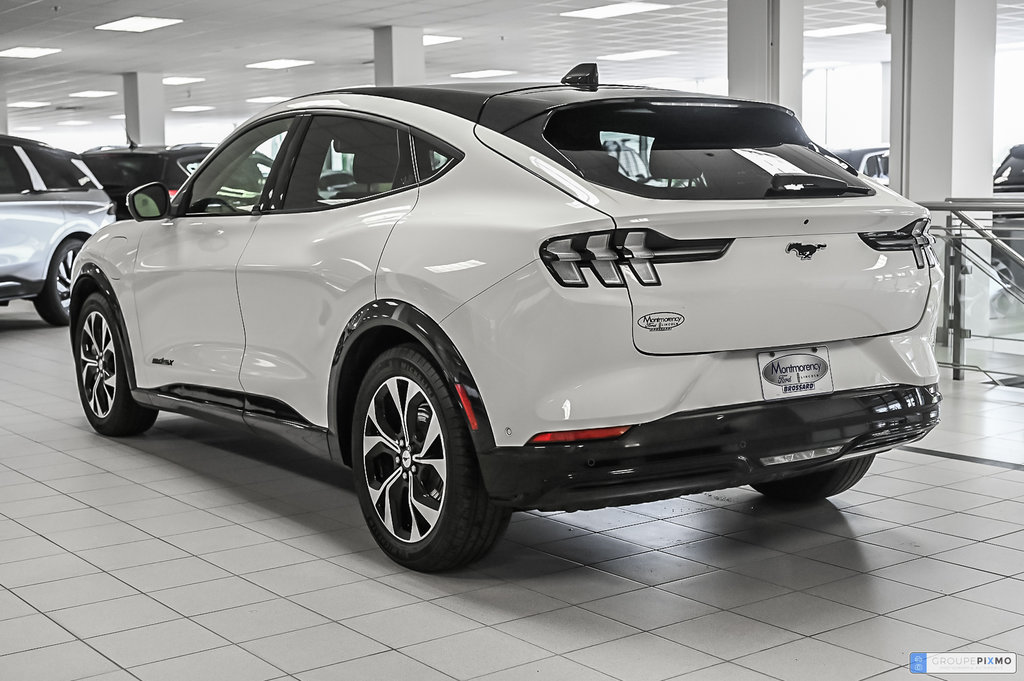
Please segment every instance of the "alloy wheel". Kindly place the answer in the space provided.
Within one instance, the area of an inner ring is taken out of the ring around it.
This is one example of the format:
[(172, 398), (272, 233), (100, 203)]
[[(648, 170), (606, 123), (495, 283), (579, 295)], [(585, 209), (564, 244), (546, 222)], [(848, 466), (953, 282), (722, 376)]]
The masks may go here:
[(447, 471), (445, 442), (441, 429), (440, 416), (423, 388), (414, 381), (404, 376), (393, 376), (379, 386), (369, 404), (363, 428), (363, 467), (372, 505), (378, 518), (389, 533), (402, 542), (411, 543), (421, 541), (435, 529), (445, 500)]
[(81, 335), (79, 352), (82, 387), (85, 392), (86, 400), (90, 409), (97, 418), (105, 418), (110, 414), (116, 393), (116, 354), (112, 332), (104, 316), (97, 311), (93, 311), (86, 317)]
[(69, 250), (57, 267), (56, 276), (56, 290), (60, 304), (65, 311), (69, 310), (70, 306), (72, 269), (77, 252), (74, 250)]

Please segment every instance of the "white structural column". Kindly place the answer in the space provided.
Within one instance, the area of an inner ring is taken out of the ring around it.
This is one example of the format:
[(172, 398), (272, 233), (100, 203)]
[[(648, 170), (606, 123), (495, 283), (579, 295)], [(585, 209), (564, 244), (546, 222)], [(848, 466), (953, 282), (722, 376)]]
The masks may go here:
[(803, 59), (803, 0), (728, 0), (727, 12), (728, 72), (729, 96), (779, 103), (791, 109), (800, 116), (802, 104)]
[(124, 105), (126, 133), (130, 141), (140, 145), (163, 145), (165, 141), (165, 100), (161, 74), (132, 72), (123, 74)]
[(996, 27), (996, 0), (888, 0), (889, 29), (892, 35), (892, 92), (890, 181), (892, 187), (912, 200), (940, 200), (950, 197), (982, 197), (991, 195), (993, 160), (994, 74)]
[(423, 29), (418, 27), (383, 26), (374, 29), (374, 57), (375, 85), (382, 86), (423, 84), (425, 78), (425, 55), (423, 43)]
[(0, 134), (9, 134), (9, 121), (7, 103), (7, 94), (2, 81), (0, 81)]

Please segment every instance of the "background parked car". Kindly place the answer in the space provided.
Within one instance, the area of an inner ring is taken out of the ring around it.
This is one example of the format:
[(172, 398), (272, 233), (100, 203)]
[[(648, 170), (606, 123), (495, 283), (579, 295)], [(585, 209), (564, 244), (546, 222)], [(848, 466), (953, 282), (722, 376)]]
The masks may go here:
[(53, 325), (67, 325), (70, 294), (70, 278), (73, 261), (86, 239), (101, 227), (114, 221), (114, 207), (97, 180), (79, 156), (32, 140), (0, 135), (0, 307), (15, 299), (31, 299), (41, 317)]
[(125, 201), (127, 193), (138, 186), (152, 182), (160, 182), (169, 188), (172, 197), (181, 185), (213, 149), (215, 145), (205, 144), (185, 144), (176, 146), (100, 147), (83, 152), (82, 157), (98, 178), (107, 192), (117, 205), (117, 219), (131, 219)]
[(877, 146), (864, 148), (839, 150), (833, 153), (849, 163), (861, 173), (884, 185), (889, 186), (889, 146)]

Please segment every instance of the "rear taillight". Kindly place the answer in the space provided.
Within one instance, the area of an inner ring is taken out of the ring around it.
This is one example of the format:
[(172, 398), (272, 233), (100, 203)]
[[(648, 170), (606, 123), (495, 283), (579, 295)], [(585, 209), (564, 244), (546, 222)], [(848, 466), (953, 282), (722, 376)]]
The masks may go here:
[(169, 198), (173, 199), (179, 191), (176, 189), (168, 189), (168, 192)]
[(929, 218), (922, 218), (897, 231), (860, 233), (860, 237), (868, 246), (877, 251), (887, 252), (894, 251), (913, 251), (918, 269), (936, 266), (936, 260), (931, 249), (934, 239), (928, 232), (930, 222)]
[(624, 231), (587, 233), (550, 239), (541, 246), (540, 256), (558, 283), (568, 287), (587, 287), (588, 283), (585, 271), (589, 270), (604, 287), (625, 287), (625, 271), (629, 270), (638, 283), (647, 286), (655, 286), (661, 283), (655, 264), (715, 260), (723, 256), (733, 241), (729, 239), (676, 240), (652, 230), (630, 230)]
[(583, 441), (588, 441), (612, 439), (619, 437), (627, 432), (632, 426), (613, 427), (566, 431), (559, 431), (540, 433), (529, 439), (528, 444), (564, 444)]

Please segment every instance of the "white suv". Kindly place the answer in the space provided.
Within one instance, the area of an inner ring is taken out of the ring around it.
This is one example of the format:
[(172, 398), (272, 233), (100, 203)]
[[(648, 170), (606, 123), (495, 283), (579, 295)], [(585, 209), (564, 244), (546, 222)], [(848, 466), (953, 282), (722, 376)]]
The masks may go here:
[(586, 77), (555, 86), (502, 84), (375, 88), (325, 92), (282, 103), (244, 124), (209, 157), (171, 201), (160, 184), (138, 188), (128, 202), (141, 224), (116, 223), (89, 241), (78, 258), (71, 314), (82, 404), (95, 430), (108, 435), (141, 434), (163, 409), (239, 423), (352, 467), (364, 516), (383, 551), (403, 565), (424, 571), (451, 568), (481, 557), (500, 536), (513, 509), (583, 509), (631, 503), (745, 484), (771, 496), (806, 501), (842, 492), (863, 476), (875, 453), (920, 438), (938, 422), (937, 369), (932, 350), (940, 277), (930, 253), (926, 210), (869, 181), (810, 141), (790, 111), (773, 105), (634, 87), (598, 86)]

